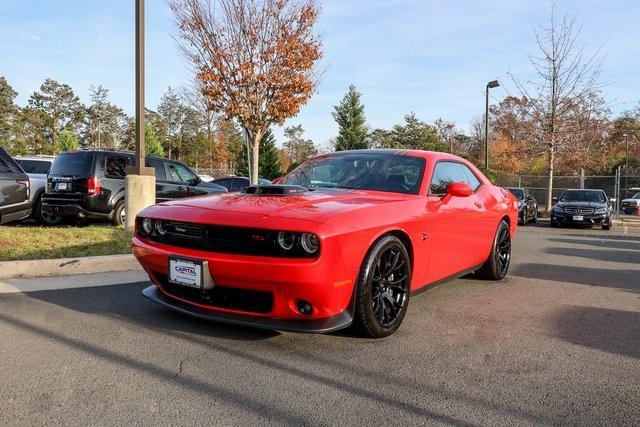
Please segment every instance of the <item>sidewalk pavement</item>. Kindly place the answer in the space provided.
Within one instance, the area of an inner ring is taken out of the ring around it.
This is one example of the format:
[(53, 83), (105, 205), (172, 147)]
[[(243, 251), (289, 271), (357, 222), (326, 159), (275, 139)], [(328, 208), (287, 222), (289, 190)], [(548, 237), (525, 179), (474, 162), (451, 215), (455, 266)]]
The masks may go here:
[(91, 274), (85, 274), (66, 276), (26, 278), (19, 278), (0, 280), (0, 294), (19, 293), (65, 289), (106, 286), (139, 282), (148, 281), (149, 279), (145, 271), (134, 271), (107, 272)]
[(15, 261), (6, 261), (0, 262), (0, 280), (22, 277), (40, 277), (63, 276), (82, 274), (89, 274), (107, 272), (132, 271), (142, 271), (142, 268), (138, 262), (132, 254), (121, 255), (99, 256), (71, 258)]

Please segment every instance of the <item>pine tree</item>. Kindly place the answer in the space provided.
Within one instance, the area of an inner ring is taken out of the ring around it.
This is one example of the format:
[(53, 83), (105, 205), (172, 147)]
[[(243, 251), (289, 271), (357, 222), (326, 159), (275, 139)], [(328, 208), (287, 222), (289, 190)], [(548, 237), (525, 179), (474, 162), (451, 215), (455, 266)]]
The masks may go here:
[(339, 127), (339, 132), (335, 146), (336, 151), (363, 149), (369, 148), (369, 142), (367, 136), (366, 121), (364, 113), (364, 105), (360, 102), (361, 94), (356, 90), (355, 86), (351, 85), (348, 91), (338, 106), (335, 106), (332, 114)]
[(160, 141), (157, 137), (153, 126), (147, 123), (145, 126), (145, 144), (146, 152), (150, 155), (157, 156), (161, 157), (164, 156), (164, 150)]
[(64, 129), (60, 134), (57, 140), (58, 148), (58, 152), (63, 152), (75, 150), (79, 149), (79, 144), (78, 139), (75, 133), (71, 132), (66, 129)]
[[(275, 142), (275, 138), (270, 128), (264, 135), (261, 140), (259, 150), (259, 178), (263, 178), (271, 180), (282, 175), (283, 174)], [(241, 176), (248, 176), (248, 167), (246, 147), (237, 168), (237, 174)]]

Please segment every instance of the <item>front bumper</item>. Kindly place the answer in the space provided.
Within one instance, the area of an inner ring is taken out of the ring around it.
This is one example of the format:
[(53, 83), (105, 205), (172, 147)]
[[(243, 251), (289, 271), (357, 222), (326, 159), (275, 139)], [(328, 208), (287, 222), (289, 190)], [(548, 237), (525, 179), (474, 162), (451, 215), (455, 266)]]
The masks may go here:
[[(328, 332), (350, 326), (352, 319), (352, 296), (357, 271), (350, 271), (344, 266), (338, 248), (331, 249), (330, 245), (325, 245), (319, 259), (290, 259), (218, 253), (188, 249), (150, 241), (136, 235), (133, 239), (133, 252), (149, 276), (155, 286), (144, 293), (146, 297), (178, 311), (200, 317), (224, 322), (279, 330), (313, 332)], [(167, 281), (169, 259), (174, 256), (206, 261), (215, 287), (205, 291), (184, 289)], [(309, 303), (313, 309), (312, 314), (302, 314), (298, 307), (300, 300)]]
[(346, 310), (336, 315), (325, 318), (311, 319), (283, 319), (257, 318), (254, 316), (204, 310), (190, 304), (184, 303), (177, 299), (171, 297), (162, 293), (158, 286), (153, 285), (144, 289), (142, 293), (145, 297), (157, 303), (176, 311), (203, 319), (241, 326), (246, 326), (271, 330), (311, 333), (326, 333), (331, 332), (349, 327), (352, 322), (352, 315)]
[(593, 225), (600, 224), (610, 222), (610, 217), (608, 213), (604, 214), (600, 214), (582, 215), (583, 219), (581, 220), (574, 220), (572, 214), (560, 213), (556, 211), (552, 211), (551, 220), (557, 222), (561, 224), (570, 224)]

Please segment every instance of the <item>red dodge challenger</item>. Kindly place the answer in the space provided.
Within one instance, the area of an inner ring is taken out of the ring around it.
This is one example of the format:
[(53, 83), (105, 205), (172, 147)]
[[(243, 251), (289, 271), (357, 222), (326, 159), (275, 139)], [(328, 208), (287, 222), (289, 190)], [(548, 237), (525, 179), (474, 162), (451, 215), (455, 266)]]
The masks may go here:
[(282, 179), (278, 185), (252, 186), (241, 192), (167, 202), (147, 208), (138, 216), (133, 241), (133, 252), (154, 283), (143, 291), (144, 296), (171, 309), (206, 319), (285, 331), (328, 332), (352, 326), (366, 336), (382, 338), (393, 333), (402, 323), (411, 295), (436, 283), (473, 272), (479, 277), (500, 280), (507, 274), (511, 255), (511, 240), (516, 232), (517, 202), (510, 192), (494, 185), (467, 160), (444, 153), (404, 150), (365, 150), (333, 153), (310, 159)]

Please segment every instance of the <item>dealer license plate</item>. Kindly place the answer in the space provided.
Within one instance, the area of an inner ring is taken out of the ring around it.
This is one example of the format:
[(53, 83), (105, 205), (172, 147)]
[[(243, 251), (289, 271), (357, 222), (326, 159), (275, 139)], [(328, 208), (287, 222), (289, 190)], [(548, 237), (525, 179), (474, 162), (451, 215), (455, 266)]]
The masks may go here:
[(56, 189), (59, 190), (66, 190), (69, 188), (69, 184), (66, 182), (60, 182), (56, 184)]
[(202, 276), (203, 268), (201, 262), (176, 258), (169, 258), (169, 281), (172, 283), (192, 288), (201, 289), (203, 283)]
[(583, 221), (584, 217), (581, 215), (574, 215), (573, 218), (574, 221)]

